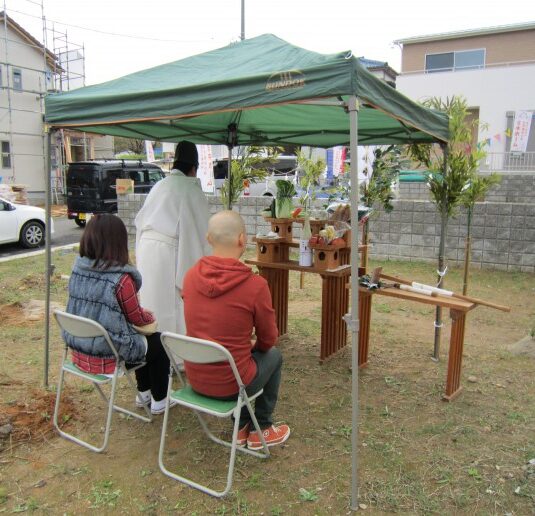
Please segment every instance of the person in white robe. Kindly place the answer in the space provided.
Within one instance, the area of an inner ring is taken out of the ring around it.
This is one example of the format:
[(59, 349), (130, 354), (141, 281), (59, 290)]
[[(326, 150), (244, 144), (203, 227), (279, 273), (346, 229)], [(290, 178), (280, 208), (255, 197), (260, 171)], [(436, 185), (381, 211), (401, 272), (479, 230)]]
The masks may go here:
[(195, 144), (183, 140), (177, 145), (173, 167), (169, 176), (160, 181), (152, 188), (135, 220), (136, 230), (136, 265), (142, 277), (142, 286), (140, 290), (140, 299), (142, 306), (153, 312), (158, 323), (158, 330), (186, 334), (181, 291), (185, 274), (209, 249), (206, 239), (208, 220), (210, 215), (208, 202), (202, 190), (200, 181), (196, 176), (198, 165), (198, 154)]

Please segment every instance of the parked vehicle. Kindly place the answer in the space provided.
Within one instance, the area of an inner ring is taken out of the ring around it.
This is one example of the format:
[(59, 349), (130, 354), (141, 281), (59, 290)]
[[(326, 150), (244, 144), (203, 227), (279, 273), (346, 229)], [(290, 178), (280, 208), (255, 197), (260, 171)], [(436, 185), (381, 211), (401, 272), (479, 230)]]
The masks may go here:
[[(249, 187), (249, 196), (275, 196), (276, 190), (275, 181), (278, 179), (289, 179), (294, 181), (296, 175), (297, 165), (297, 158), (293, 156), (280, 155), (277, 159), (275, 163), (267, 163), (265, 167), (270, 175), (267, 176), (266, 180), (255, 183), (251, 183)], [(220, 189), (223, 182), (226, 178), (228, 173), (228, 159), (222, 159), (214, 161), (214, 175), (216, 191)]]
[(139, 161), (117, 160), (97, 160), (71, 163), (68, 169), (66, 178), (68, 218), (74, 219), (77, 225), (83, 227), (88, 213), (117, 213), (116, 179), (134, 179), (134, 193), (148, 193), (154, 184), (164, 177), (163, 171), (156, 165)]
[[(0, 244), (19, 242), (23, 247), (30, 248), (34, 248), (42, 245), (45, 241), (45, 212), (42, 208), (14, 203), (0, 197)], [(53, 220), (51, 222), (51, 233), (54, 232)]]

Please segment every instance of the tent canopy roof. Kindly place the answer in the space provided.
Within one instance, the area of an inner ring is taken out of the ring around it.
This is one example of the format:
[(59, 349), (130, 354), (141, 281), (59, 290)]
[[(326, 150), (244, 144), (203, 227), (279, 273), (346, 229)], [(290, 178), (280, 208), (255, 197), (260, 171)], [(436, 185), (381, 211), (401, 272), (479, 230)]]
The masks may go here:
[(261, 144), (265, 145), (296, 144), (326, 147), (349, 144), (349, 123), (347, 113), (340, 102), (355, 94), (360, 100), (358, 131), (360, 144), (375, 144), (448, 141), (448, 119), (445, 114), (432, 111), (415, 103), (368, 72), (349, 51), (335, 54), (320, 54), (294, 46), (273, 35), (266, 34), (208, 52), (138, 72), (104, 83), (46, 97), (46, 122), (55, 127), (75, 128), (83, 131), (152, 140), (175, 141), (185, 138), (198, 143), (227, 143), (229, 124), (237, 124), (238, 145)]

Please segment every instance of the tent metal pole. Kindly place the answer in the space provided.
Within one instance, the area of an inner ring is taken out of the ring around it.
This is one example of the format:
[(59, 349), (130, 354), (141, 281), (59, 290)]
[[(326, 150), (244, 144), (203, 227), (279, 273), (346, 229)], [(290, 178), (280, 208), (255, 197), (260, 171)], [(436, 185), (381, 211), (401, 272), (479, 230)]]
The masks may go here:
[(46, 137), (47, 147), (46, 164), (44, 168), (45, 176), (45, 332), (44, 355), (44, 373), (43, 381), (45, 388), (48, 387), (49, 367), (49, 350), (50, 328), (50, 293), (52, 265), (51, 264), (51, 177), (50, 173), (51, 169), (51, 133), (50, 128), (44, 128), (47, 133)]
[(228, 180), (228, 190), (227, 209), (230, 210), (232, 209), (232, 186), (231, 175), (232, 153), (232, 145), (227, 145), (228, 151), (228, 172), (227, 176)]
[(241, 0), (241, 30), (240, 39), (243, 40), (245, 39), (245, 0)]
[(359, 297), (359, 283), (358, 279), (359, 257), (358, 247), (359, 241), (358, 208), (359, 200), (358, 155), (358, 101), (356, 96), (352, 95), (348, 101), (350, 132), (350, 149), (351, 159), (350, 170), (351, 190), (350, 190), (352, 230), (351, 235), (351, 265), (352, 269), (351, 280), (351, 310), (345, 319), (351, 333), (352, 357), (352, 435), (351, 439), (352, 453), (351, 508), (354, 512), (358, 510), (358, 427), (359, 413), (358, 382), (359, 378), (358, 361), (359, 329), (358, 311)]

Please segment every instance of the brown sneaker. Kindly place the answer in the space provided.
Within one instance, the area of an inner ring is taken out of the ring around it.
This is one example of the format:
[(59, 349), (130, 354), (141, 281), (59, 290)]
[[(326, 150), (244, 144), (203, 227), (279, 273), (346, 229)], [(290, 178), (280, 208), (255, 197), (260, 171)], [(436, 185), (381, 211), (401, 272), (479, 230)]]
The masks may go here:
[[(271, 426), (263, 430), (262, 433), (268, 447), (284, 443), (290, 435), (290, 427), (284, 424), (279, 426)], [(249, 449), (254, 450), (261, 449), (263, 446), (260, 437), (256, 431), (251, 431), (247, 440), (247, 445)]]
[(247, 443), (250, 432), (249, 427), (250, 429), (250, 423), (247, 423), (244, 427), (239, 430), (237, 437), (237, 445), (240, 446), (245, 446)]

